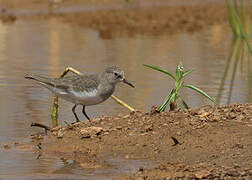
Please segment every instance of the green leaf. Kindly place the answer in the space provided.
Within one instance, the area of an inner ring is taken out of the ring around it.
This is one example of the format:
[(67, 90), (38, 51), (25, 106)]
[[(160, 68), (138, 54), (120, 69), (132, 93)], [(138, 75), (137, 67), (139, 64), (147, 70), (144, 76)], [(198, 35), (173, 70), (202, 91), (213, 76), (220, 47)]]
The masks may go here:
[(192, 85), (183, 85), (183, 87), (186, 87), (196, 91), (197, 92), (201, 94), (210, 100), (215, 103), (215, 100), (202, 90)]
[(189, 109), (189, 107), (185, 101), (179, 96), (178, 97), (182, 102), (183, 105), (185, 109)]
[(149, 65), (145, 64), (142, 64), (145, 66), (155, 70), (159, 71), (168, 75), (173, 79), (176, 80), (176, 79), (171, 73), (156, 66)]
[(164, 111), (166, 107), (171, 101), (175, 96), (175, 91), (173, 88), (171, 91), (164, 102), (159, 108), (160, 113), (161, 112)]
[(183, 71), (182, 77), (184, 77), (191, 73), (192, 72), (194, 71), (192, 70), (188, 70), (184, 72)]
[(180, 98), (184, 107), (186, 108), (184, 109), (189, 109), (189, 107), (185, 101), (181, 98)]
[(183, 65), (181, 61), (180, 60), (179, 64), (176, 69), (176, 80), (179, 81), (183, 78)]
[(175, 85), (176, 89), (175, 87), (175, 93), (177, 96), (180, 90), (182, 86), (183, 88), (184, 81), (178, 81), (180, 82), (176, 82)]
[(177, 66), (176, 71), (176, 81), (179, 81), (180, 77), (180, 72), (178, 68), (180, 66)]

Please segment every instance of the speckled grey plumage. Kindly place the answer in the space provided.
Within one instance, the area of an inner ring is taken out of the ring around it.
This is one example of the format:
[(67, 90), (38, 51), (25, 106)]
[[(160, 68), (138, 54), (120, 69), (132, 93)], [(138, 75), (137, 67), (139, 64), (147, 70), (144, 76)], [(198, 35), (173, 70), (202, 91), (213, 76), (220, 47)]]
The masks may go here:
[(36, 75), (28, 75), (24, 78), (35, 80), (47, 88), (59, 97), (60, 97), (75, 104), (72, 110), (78, 122), (79, 120), (75, 112), (75, 107), (78, 105), (83, 105), (83, 112), (85, 116), (89, 119), (85, 112), (85, 106), (93, 105), (98, 104), (104, 101), (110, 97), (114, 91), (117, 83), (123, 82), (133, 87), (135, 87), (124, 78), (124, 72), (119, 68), (115, 66), (106, 68), (104, 72), (99, 74), (83, 75), (78, 75), (66, 76), (62, 78), (49, 78)]

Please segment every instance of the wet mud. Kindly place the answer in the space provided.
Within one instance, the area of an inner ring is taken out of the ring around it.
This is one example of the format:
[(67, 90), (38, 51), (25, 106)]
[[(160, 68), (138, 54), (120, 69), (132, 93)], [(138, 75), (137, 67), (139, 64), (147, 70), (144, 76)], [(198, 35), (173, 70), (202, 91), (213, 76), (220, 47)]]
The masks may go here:
[(14, 22), (19, 19), (33, 19), (40, 18), (44, 19), (53, 18), (58, 18), (67, 23), (78, 26), (91, 28), (99, 31), (100, 36), (106, 38), (111, 38), (120, 34), (134, 35), (137, 33), (142, 33), (155, 35), (159, 35), (164, 33), (171, 34), (183, 31), (192, 32), (198, 31), (208, 26), (223, 23), (227, 23), (227, 15), (225, 1), (207, 1), (203, 3), (198, 0), (185, 1), (183, 0), (178, 2), (174, 0), (166, 1), (155, 1), (151, 0), (145, 1), (140, 0), (132, 1), (128, 4), (122, 0), (92, 1), (76, 1), (78, 0), (60, 1), (52, 5), (53, 0), (43, 1), (43, 2), (36, 0), (22, 1), (10, 0), (12, 1), (1, 0), (2, 7), (0, 15), (1, 22)]

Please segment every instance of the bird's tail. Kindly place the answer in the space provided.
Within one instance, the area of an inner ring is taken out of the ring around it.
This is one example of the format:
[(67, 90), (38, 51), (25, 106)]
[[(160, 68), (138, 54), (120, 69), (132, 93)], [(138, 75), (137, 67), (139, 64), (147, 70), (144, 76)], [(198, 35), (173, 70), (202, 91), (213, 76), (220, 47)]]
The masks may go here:
[(50, 78), (48, 78), (36, 75), (26, 74), (28, 75), (23, 76), (27, 79), (29, 79), (34, 80), (40, 83), (46, 85), (44, 84), (49, 85), (54, 85), (50, 82)]
[(28, 75), (23, 76), (27, 79), (37, 80), (35, 76), (37, 75), (26, 74)]

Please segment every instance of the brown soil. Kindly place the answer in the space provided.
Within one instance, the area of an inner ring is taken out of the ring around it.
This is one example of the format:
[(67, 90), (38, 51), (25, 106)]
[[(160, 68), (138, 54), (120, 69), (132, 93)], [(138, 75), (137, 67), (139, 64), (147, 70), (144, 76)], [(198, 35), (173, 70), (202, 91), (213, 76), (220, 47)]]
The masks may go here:
[[(189, 4), (187, 0), (171, 0), (167, 1), (161, 0), (135, 0), (131, 2), (128, 9), (125, 0), (106, 0), (102, 1), (98, 0), (87, 1), (75, 0), (70, 0), (64, 1), (55, 7), (50, 6), (50, 0), (40, 1), (42, 0), (0, 0), (0, 4), (2, 4), (2, 9), (0, 9), (0, 18), (4, 22), (14, 22), (18, 19), (32, 19), (41, 18), (46, 19), (56, 17), (66, 22), (74, 25), (78, 25), (95, 29), (99, 31), (101, 36), (105, 38), (110, 38), (119, 34), (125, 34), (133, 35), (136, 33), (146, 33), (158, 35), (164, 33), (170, 34), (182, 31), (196, 32), (206, 26), (223, 23), (227, 22), (226, 8), (225, 1), (221, 0), (222, 1), (205, 0), (203, 4), (201, 0), (190, 0)], [(18, 10), (31, 10), (36, 13), (17, 14)], [(65, 8), (71, 8), (76, 10), (68, 12), (64, 11)], [(78, 12), (78, 9), (84, 8)]]
[(133, 175), (123, 175), (118, 179), (150, 179), (177, 178), (181, 177), (186, 179), (190, 178), (225, 179), (231, 178), (238, 179), (248, 179), (252, 178), (252, 103), (243, 105), (237, 104), (230, 106), (216, 107), (206, 106), (193, 110), (179, 110), (172, 112), (156, 113), (155, 108), (149, 113), (137, 112), (130, 115), (113, 117), (105, 117), (93, 119), (91, 123), (87, 121), (73, 124), (69, 124), (65, 127), (60, 126), (55, 128), (48, 132), (45, 138), (40, 135), (35, 137), (34, 144), (36, 145), (40, 142), (40, 153), (69, 158), (86, 165), (82, 168), (104, 168), (110, 165), (105, 162), (108, 157), (118, 157), (126, 159), (138, 159), (149, 162), (157, 167), (150, 169), (141, 168)]

